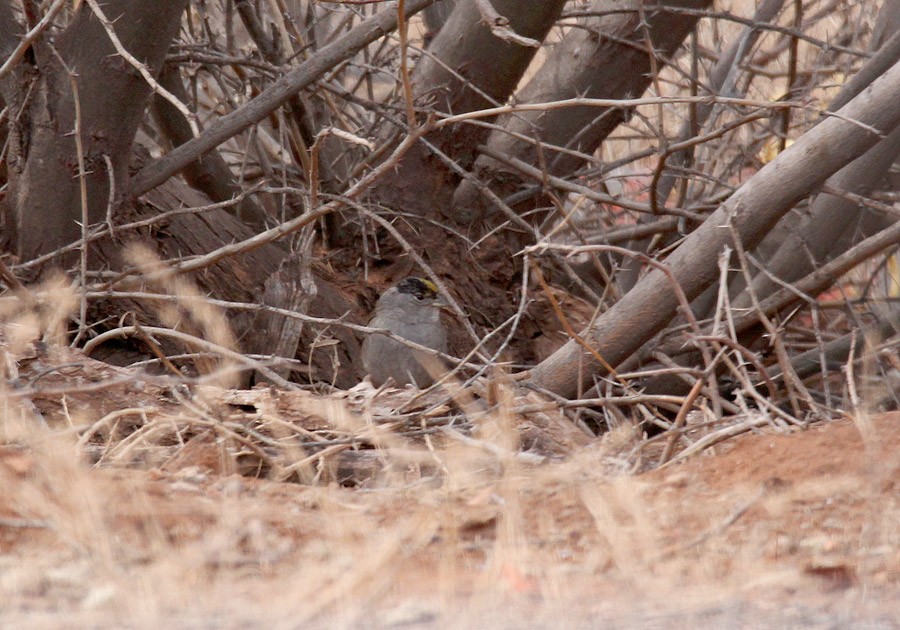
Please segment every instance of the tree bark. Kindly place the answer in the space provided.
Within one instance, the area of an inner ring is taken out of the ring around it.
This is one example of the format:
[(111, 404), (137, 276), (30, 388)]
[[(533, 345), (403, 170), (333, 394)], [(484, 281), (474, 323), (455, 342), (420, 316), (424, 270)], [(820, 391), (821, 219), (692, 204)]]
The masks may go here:
[(430, 44), (436, 35), (446, 22), (456, 5), (456, 0), (439, 0), (423, 11), (423, 17), (427, 31), (424, 37), (426, 45)]
[[(3, 2), (0, 6), (0, 60), (8, 60), (15, 49), (18, 41), (22, 34), (22, 29), (13, 12), (11, 3)], [(8, 203), (8, 197), (4, 195), (0, 197), (0, 250), (14, 249), (17, 239), (16, 220), (15, 215)], [(13, 67), (13, 73), (0, 79), (0, 107), (4, 107), (9, 103), (15, 102), (16, 92), (15, 87), (17, 83), (16, 74)], [(8, 167), (9, 157), (16, 158), (9, 152), (4, 160), (0, 161), (0, 182), (8, 182)], [(9, 136), (9, 129), (8, 124), (2, 124), (0, 128), (0, 146), (6, 146)], [(14, 147), (10, 147), (10, 151), (14, 151)]]
[(0, 3), (0, 58), (4, 63), (17, 46), (18, 41), (22, 34), (22, 27), (16, 19), (15, 15), (12, 10), (12, 3), (8, 2)]
[[(67, 68), (52, 54), (39, 61), (37, 84), (21, 85), (20, 89), (34, 88), (24, 111), (12, 116), (15, 163), (10, 164), (10, 202), (17, 216), (17, 254), (25, 260), (56, 249), (80, 237), (83, 211), (91, 223), (102, 220), (107, 213), (111, 180), (118, 193), (127, 187), (132, 142), (152, 89), (136, 70), (118, 55), (104, 28), (87, 3), (82, 4), (74, 20), (52, 44)], [(187, 0), (169, 0), (151, 3), (138, 0), (109, 0), (103, 8), (124, 47), (154, 74), (158, 72), (170, 43), (177, 33)], [(80, 138), (83, 143), (87, 205), (84, 209), (80, 192), (79, 165), (75, 135), (76, 123), (80, 125)], [(77, 101), (71, 85), (69, 71), (73, 72), (78, 89)]]
[[(829, 116), (752, 177), (677, 248), (665, 262), (672, 279), (660, 269), (653, 270), (581, 335), (614, 368), (648, 341), (674, 317), (679, 301), (670, 281), (677, 282), (687, 300), (694, 298), (715, 281), (718, 275), (718, 256), (724, 247), (733, 245), (731, 228), (746, 249), (753, 248), (793, 205), (823, 183), (828, 177), (875, 145), (882, 135), (890, 134), (900, 123), (900, 108), (895, 107), (900, 95), (900, 66), (899, 62), (839, 111), (839, 117)], [(575, 396), (594, 376), (604, 374), (604, 368), (577, 341), (571, 340), (532, 371), (533, 383), (564, 396)]]
[[(99, 256), (115, 268), (124, 244), (134, 240), (152, 246), (162, 260), (196, 257), (218, 249), (224, 243), (239, 242), (254, 236), (252, 228), (223, 209), (199, 214), (177, 214), (137, 232), (117, 232), (116, 237), (102, 240), (97, 246)], [(278, 270), (287, 252), (276, 243), (270, 243), (245, 253), (228, 257), (208, 267), (188, 274), (204, 294), (221, 300), (252, 305), (262, 302), (263, 282)], [(306, 324), (303, 329), (302, 343), (298, 355), (309, 370), (307, 377), (311, 382), (326, 382), (347, 389), (364, 377), (360, 355), (360, 343), (353, 331), (343, 327)], [(127, 211), (127, 220), (151, 219), (161, 212), (208, 204), (209, 200), (176, 177), (150, 192)], [(315, 277), (316, 295), (309, 306), (309, 315), (361, 324), (359, 306), (347, 300), (335, 284), (319, 272)], [(157, 323), (160, 303), (152, 299), (97, 299), (91, 303), (92, 321), (118, 321), (126, 311), (143, 324)], [(267, 320), (262, 313), (225, 309), (242, 350), (272, 351), (271, 331), (259, 323)], [(186, 349), (166, 348), (174, 353)], [(340, 343), (326, 343), (333, 338)], [(187, 304), (185, 310), (189, 314), (191, 306)]]
[[(828, 111), (834, 112), (843, 107), (892, 66), (900, 59), (900, 32), (896, 34), (882, 46), (844, 86), (828, 107)], [(826, 226), (826, 220), (812, 222), (807, 220), (802, 232), (798, 226), (802, 220), (799, 216), (787, 216), (780, 222), (778, 230), (773, 230), (756, 249), (755, 253), (762, 262), (769, 261), (780, 249), (785, 238), (794, 242), (793, 262), (788, 264), (787, 268), (794, 264), (808, 267), (809, 252), (799, 245), (806, 234), (815, 239), (815, 231)], [(867, 172), (854, 172), (861, 164), (867, 164), (866, 168), (880, 164), (886, 146), (882, 144), (882, 148), (872, 148), (872, 156), (859, 158), (857, 166), (849, 165), (834, 175), (835, 181), (829, 182), (835, 189), (850, 186), (849, 190), (856, 186), (861, 190), (872, 186), (873, 180)], [(693, 309), (697, 317), (705, 317), (710, 313), (716, 301), (716, 288), (711, 288), (694, 300)], [(733, 276), (729, 284), (729, 294), (744, 306), (748, 304), (749, 296), (742, 294), (747, 284), (743, 274)], [(857, 239), (878, 230), (881, 223), (879, 213), (867, 212), (863, 213), (866, 220), (861, 225), (862, 229), (856, 233)], [(814, 215), (827, 206), (832, 208), (837, 200), (827, 201), (828, 196), (819, 195), (813, 202), (814, 208), (807, 210), (807, 216)], [(838, 253), (853, 243), (845, 238), (832, 241), (834, 252)], [(846, 207), (848, 213), (855, 214), (855, 208), (852, 204)], [(896, 3), (900, 10), (900, 0)], [(761, 299), (766, 294), (758, 294)]]
[[(882, 226), (884, 218), (880, 212), (862, 208), (845, 198), (822, 193), (815, 197), (802, 220), (797, 224), (786, 226), (786, 236), (773, 253), (763, 258), (768, 272), (788, 283), (808, 273), (818, 266), (830, 260)], [(831, 188), (863, 195), (882, 187), (893, 164), (900, 156), (900, 130), (895, 130), (865, 154), (833, 175), (827, 182)], [(829, 106), (829, 111), (836, 111), (864, 89), (872, 81), (900, 59), (900, 31), (883, 46), (845, 86)], [(729, 287), (736, 309), (750, 306), (750, 297), (744, 290), (746, 286), (745, 278), (740, 275), (734, 277)], [(762, 299), (780, 287), (761, 271), (753, 280), (753, 289)], [(697, 311), (705, 314), (711, 307), (714, 298), (710, 297), (694, 306)]]

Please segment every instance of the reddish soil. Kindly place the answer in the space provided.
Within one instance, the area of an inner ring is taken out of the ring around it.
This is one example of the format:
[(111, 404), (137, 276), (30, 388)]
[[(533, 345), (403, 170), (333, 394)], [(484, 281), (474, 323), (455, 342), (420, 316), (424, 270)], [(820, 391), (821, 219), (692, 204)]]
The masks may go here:
[(306, 486), (216, 475), (194, 466), (175, 472), (92, 469), (79, 462), (68, 443), (36, 432), (23, 448), (6, 447), (0, 455), (0, 628), (112, 627), (245, 628), (258, 627), (632, 627), (847, 627), (896, 628), (900, 622), (900, 413), (864, 421), (821, 423), (792, 434), (762, 432), (733, 439), (682, 464), (636, 476), (611, 473), (613, 436), (562, 463), (534, 466), (492, 461), (450, 448), (437, 453), (445, 467), (442, 478), (398, 475), (369, 490)]

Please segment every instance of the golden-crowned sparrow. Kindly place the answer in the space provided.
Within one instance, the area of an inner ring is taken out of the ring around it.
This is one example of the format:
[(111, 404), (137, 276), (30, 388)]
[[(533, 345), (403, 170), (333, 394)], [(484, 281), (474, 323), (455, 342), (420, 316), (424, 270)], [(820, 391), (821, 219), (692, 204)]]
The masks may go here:
[[(369, 323), (369, 327), (386, 329), (398, 336), (426, 347), (446, 353), (447, 349), (446, 331), (440, 319), (440, 309), (447, 304), (432, 281), (411, 276), (385, 292), (376, 303), (374, 315)], [(365, 338), (362, 347), (363, 364), (374, 385), (378, 388), (391, 377), (397, 386), (413, 384), (420, 388), (428, 387), (434, 382), (431, 374), (423, 365), (423, 361), (433, 366), (441, 364), (434, 356), (414, 349), (382, 334), (372, 333)]]

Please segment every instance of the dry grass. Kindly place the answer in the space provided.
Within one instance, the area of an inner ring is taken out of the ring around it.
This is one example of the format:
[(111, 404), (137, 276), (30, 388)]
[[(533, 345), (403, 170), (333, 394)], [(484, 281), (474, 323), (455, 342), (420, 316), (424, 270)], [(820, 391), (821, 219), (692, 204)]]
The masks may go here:
[[(710, 627), (789, 626), (830, 627), (864, 622), (890, 628), (900, 575), (898, 479), (900, 443), (897, 414), (830, 424), (786, 436), (768, 431), (726, 444), (685, 464), (636, 476), (629, 474), (644, 458), (655, 462), (660, 450), (625, 425), (586, 445), (563, 416), (534, 410), (536, 400), (495, 382), (481, 400), (456, 394), (454, 431), (445, 431), (454, 416), (445, 408), (428, 424), (428, 400), (412, 401), (413, 391), (376, 393), (367, 388), (329, 396), (264, 389), (242, 392), (192, 384), (102, 364), (54, 343), (50, 334), (65, 319), (47, 305), (77, 302), (53, 299), (60, 287), (34, 291), (35, 308), (6, 312), (3, 349), (11, 387), (2, 392), (0, 469), (0, 626), (21, 628), (110, 627), (242, 628), (247, 627), (560, 627), (705, 625)], [(355, 487), (338, 485), (342, 466), (350, 468)], [(405, 421), (396, 412), (406, 404), (415, 412)]]
[(634, 477), (615, 472), (616, 457), (632, 437), (616, 434), (561, 461), (534, 465), (454, 442), (436, 444), (429, 452), (440, 468), (426, 473), (388, 446), (378, 450), (386, 468), (362, 488), (296, 484), (217, 473), (211, 466), (186, 461), (183, 468), (120, 469), (88, 466), (70, 431), (41, 428), (34, 416), (6, 398), (3, 448), (0, 452), (0, 545), (2, 620), (4, 627), (160, 627), (386, 627), (407, 623), (420, 627), (560, 627), (594, 627), (599, 619), (630, 625), (706, 623), (716, 627), (745, 627), (759, 623), (843, 624), (863, 620), (888, 628), (900, 574), (896, 480), (900, 468), (897, 415), (875, 418), (872, 427), (879, 439), (865, 449), (856, 427), (846, 421), (793, 435), (762, 434), (733, 442), (723, 451), (674, 468)]

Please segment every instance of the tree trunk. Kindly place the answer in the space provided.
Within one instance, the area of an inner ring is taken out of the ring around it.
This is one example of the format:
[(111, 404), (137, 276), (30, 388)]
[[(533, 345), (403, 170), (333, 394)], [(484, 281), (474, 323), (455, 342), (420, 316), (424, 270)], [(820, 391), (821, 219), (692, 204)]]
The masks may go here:
[[(866, 236), (866, 231), (859, 229), (862, 222), (880, 227), (881, 212), (860, 207), (857, 203), (846, 198), (823, 192), (817, 195), (804, 219), (795, 230), (789, 233), (778, 250), (766, 265), (767, 271), (784, 283), (791, 283), (827, 262)], [(894, 162), (900, 155), (900, 128), (895, 130), (862, 156), (842, 169), (828, 180), (827, 184), (835, 189), (865, 196), (880, 186)], [(761, 271), (753, 280), (753, 290), (758, 297), (765, 297), (782, 286)], [(753, 303), (745, 290), (732, 302), (735, 309), (749, 308)]]
[[(492, 30), (492, 25), (480, 11), (478, 0), (461, 0), (428, 49), (430, 54), (421, 57), (412, 76), (414, 98), (420, 102), (427, 100), (435, 110), (453, 115), (488, 108), (504, 103), (513, 92), (538, 49), (522, 43), (504, 39)], [(382, 203), (422, 215), (432, 214), (450, 201), (448, 192), (459, 180), (459, 176), (424, 144), (418, 143), (404, 158), (396, 172), (379, 186), (375, 195)], [(501, 17), (508, 20), (508, 30), (519, 36), (541, 42), (555, 23), (565, 4), (565, 0), (550, 0), (526, 2), (519, 0), (492, 0), (490, 4)], [(476, 157), (475, 148), (487, 135), (487, 130), (478, 125), (460, 124), (430, 133), (425, 139), (464, 169), (469, 168)]]
[[(552, 51), (536, 75), (517, 95), (517, 102), (536, 103), (580, 97), (617, 99), (638, 96), (644, 93), (655, 76), (654, 70), (668, 61), (697, 23), (699, 16), (668, 12), (665, 7), (702, 9), (710, 5), (710, 0), (669, 0), (659, 3), (664, 8), (647, 10), (647, 25), (642, 24), (641, 15), (635, 5), (630, 12), (583, 19), (582, 28), (572, 30)], [(591, 154), (630, 113), (621, 108), (568, 107), (545, 111), (521, 112), (501, 118), (497, 124), (504, 129), (490, 134), (486, 145), (494, 151), (535, 165), (542, 163), (535, 141)], [(524, 183), (537, 183), (494, 159), (483, 156), (475, 161), (474, 174), (502, 199), (518, 190)], [(453, 208), (464, 208), (475, 220), (493, 211), (472, 183), (464, 180), (454, 193)], [(551, 175), (569, 176), (584, 163), (583, 159), (570, 153), (555, 153), (545, 148), (545, 162)], [(594, 2), (587, 6), (596, 11), (607, 3)], [(653, 53), (647, 52), (648, 39), (652, 43)]]
[[(131, 145), (152, 89), (141, 75), (117, 53), (101, 22), (85, 1), (70, 26), (37, 56), (35, 81), (22, 89), (15, 104), (25, 109), (13, 117), (14, 160), (10, 164), (10, 202), (16, 217), (18, 255), (25, 260), (54, 250), (79, 238), (85, 217), (90, 224), (104, 220), (110, 201), (110, 182), (114, 186), (116, 195), (127, 188)], [(101, 5), (124, 47), (155, 75), (159, 70), (171, 42), (178, 31), (187, 0), (144, 2), (140, 0), (111, 0)], [(79, 158), (83, 158), (85, 199), (81, 195)], [(83, 155), (78, 155), (76, 135), (83, 145)], [(77, 86), (77, 99), (72, 87), (72, 80)], [(25, 95), (30, 87), (32, 91), (26, 102)]]

